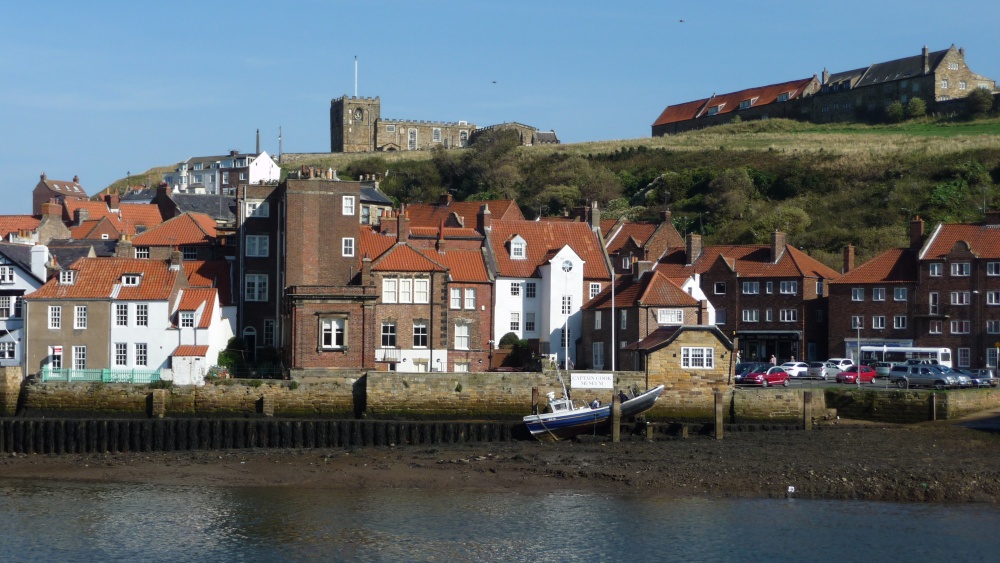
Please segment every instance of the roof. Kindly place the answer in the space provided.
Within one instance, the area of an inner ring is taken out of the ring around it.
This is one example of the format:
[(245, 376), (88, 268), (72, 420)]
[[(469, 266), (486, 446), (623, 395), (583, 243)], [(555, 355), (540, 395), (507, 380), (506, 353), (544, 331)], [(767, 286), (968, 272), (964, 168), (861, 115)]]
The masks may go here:
[(742, 277), (815, 277), (825, 279), (835, 279), (841, 277), (838, 272), (790, 245), (785, 245), (784, 251), (776, 264), (771, 262), (771, 247), (767, 245), (716, 245), (705, 247), (693, 265), (686, 265), (686, 248), (669, 249), (654, 267), (669, 278), (687, 278), (694, 274), (704, 273), (721, 259), (738, 273)]
[(56, 247), (49, 246), (49, 252), (54, 260), (54, 265), (60, 268), (66, 268), (81, 258), (90, 257), (92, 247), (88, 245), (86, 246), (78, 246)]
[(689, 331), (700, 331), (713, 333), (718, 340), (729, 350), (733, 349), (732, 343), (716, 325), (683, 325), (679, 326), (660, 326), (640, 341), (626, 346), (621, 349), (628, 350), (638, 350), (651, 352), (661, 348), (669, 344), (678, 337), (681, 333)]
[[(47, 244), (50, 250), (54, 255), (61, 249), (67, 250), (76, 248), (87, 249), (92, 248), (97, 256), (102, 257), (114, 257), (118, 240), (104, 239), (74, 239), (53, 239)], [(65, 262), (60, 263), (71, 264), (73, 261)]]
[[(233, 151), (230, 153), (225, 155), (211, 156), (204, 156), (192, 157), (182, 162), (192, 164), (200, 162), (203, 163), (212, 163), (241, 158), (246, 158), (250, 163), (264, 153), (241, 153), (238, 151)], [(210, 167), (200, 171), (206, 172), (212, 170)]]
[(558, 138), (556, 134), (553, 130), (548, 131), (544, 131), (538, 130), (535, 134), (538, 142), (545, 143), (557, 143), (559, 142)]
[(372, 262), (372, 271), (413, 272), (446, 271), (445, 267), (437, 261), (428, 257), (419, 250), (407, 243), (397, 243), (393, 247)]
[(87, 199), (89, 197), (86, 192), (79, 183), (76, 177), (71, 181), (49, 179), (43, 172), (39, 184), (54, 192), (77, 198)]
[(619, 219), (603, 219), (599, 222), (599, 226), (603, 237), (607, 238), (611, 232), (613, 228), (619, 221)]
[(613, 238), (607, 242), (606, 246), (609, 253), (613, 253), (622, 248), (630, 239), (634, 239), (636, 246), (642, 248), (654, 233), (659, 225), (654, 223), (625, 222), (617, 232), (613, 234)]
[[(854, 87), (860, 87), (892, 81), (899, 80), (913, 76), (923, 75), (924, 66), (923, 55), (922, 54), (870, 65), (864, 75)], [(928, 53), (929, 70), (933, 70), (939, 65), (949, 49)]]
[[(700, 302), (685, 291), (676, 283), (658, 271), (650, 271), (644, 273), (637, 282), (632, 275), (619, 276), (614, 286), (615, 308), (634, 307), (660, 307), (697, 306)], [(584, 309), (611, 309), (611, 286), (609, 285), (585, 305)]]
[(709, 108), (721, 106), (717, 112), (718, 116), (739, 111), (741, 102), (748, 100), (752, 101), (751, 108), (769, 104), (776, 103), (779, 95), (788, 93), (788, 99), (794, 99), (800, 96), (816, 77), (811, 77), (770, 85), (750, 88), (734, 92), (718, 95), (714, 95), (708, 98), (670, 106), (664, 109), (652, 126), (656, 126), (691, 120), (708, 115)]
[[(176, 272), (170, 271), (168, 261), (116, 258), (80, 258), (68, 268), (77, 271), (76, 279), (73, 284), (60, 284), (58, 277), (51, 279), (35, 292), (27, 296), (26, 299), (114, 299), (126, 301), (156, 301), (169, 299), (176, 282)], [(142, 276), (138, 286), (122, 286), (122, 277), (127, 274)]]
[(77, 210), (86, 210), (88, 217), (88, 221), (97, 221), (106, 217), (117, 232), (132, 235), (161, 224), (163, 219), (157, 206), (149, 204), (129, 203), (120, 203), (117, 210), (113, 210), (103, 201), (86, 201), (67, 200), (63, 201), (65, 218), (74, 222)]
[(979, 258), (1000, 258), (1000, 225), (990, 225), (982, 223), (975, 224), (939, 224), (928, 238), (919, 258), (923, 260), (942, 258), (950, 253), (957, 242), (964, 241)]
[(31, 264), (31, 245), (19, 244), (0, 242), (0, 253), (22, 269), (28, 275), (35, 277), (32, 271)]
[(461, 238), (482, 240), (483, 236), (480, 232), (472, 228), (442, 227), (411, 227), (408, 235), (423, 238), (439, 238), (439, 235), (443, 235), (445, 239), (454, 239)]
[(220, 222), (236, 222), (236, 196), (213, 194), (201, 194), (174, 192), (167, 191), (168, 196), (180, 212), (192, 212), (205, 214)]
[[(506, 277), (538, 277), (537, 269), (551, 259), (551, 254), (567, 245), (585, 262), (583, 275), (585, 279), (611, 279), (604, 253), (598, 238), (587, 222), (561, 221), (493, 220), (489, 236), (490, 243), (493, 249), (498, 275)], [(507, 242), (515, 236), (521, 236), (526, 242), (526, 259), (511, 259)]]
[(897, 248), (888, 250), (861, 265), (846, 273), (838, 279), (830, 282), (830, 284), (860, 284), (914, 282), (918, 282), (918, 265), (917, 254), (915, 250), (906, 248)]
[(479, 250), (447, 249), (443, 252), (425, 251), (449, 270), (452, 282), (467, 283), (488, 283), (490, 279), (486, 269), (483, 253)]
[(393, 246), (397, 241), (397, 236), (394, 234), (383, 234), (378, 232), (367, 226), (360, 226), (359, 247), (359, 251), (357, 255), (360, 261), (365, 255), (370, 259), (374, 260), (383, 254)]
[(40, 223), (40, 219), (30, 215), (2, 215), (0, 218), (0, 238), (5, 238), (11, 233), (15, 233), (20, 230), (25, 230), (34, 231)]
[(171, 354), (171, 356), (180, 357), (205, 357), (208, 353), (209, 346), (189, 345), (179, 345)]
[(120, 197), (120, 202), (126, 203), (148, 204), (156, 197), (157, 190), (153, 188), (142, 188), (140, 189), (130, 189), (126, 191)]
[(217, 288), (220, 302), (222, 307), (235, 305), (233, 297), (230, 262), (224, 260), (215, 260), (211, 261), (183, 261), (182, 263), (190, 288)]
[(451, 201), (445, 205), (420, 203), (409, 204), (406, 208), (406, 213), (410, 220), (411, 227), (438, 227), (442, 219), (446, 219), (451, 213), (455, 213), (458, 217), (463, 218), (465, 227), (471, 228), (475, 226), (477, 216), (483, 205), (487, 205), (490, 212), (492, 221), (503, 220), (525, 219), (514, 200), (491, 200), (489, 201)]
[(213, 288), (189, 288), (184, 290), (178, 308), (179, 311), (195, 311), (204, 304), (205, 305), (198, 328), (210, 328), (214, 310), (214, 305), (216, 300), (217, 290)]
[(136, 236), (131, 240), (135, 246), (167, 246), (190, 245), (208, 245), (213, 243), (217, 235), (216, 228), (216, 222), (212, 217), (201, 213), (186, 212)]
[(360, 201), (363, 203), (371, 203), (390, 206), (393, 206), (393, 201), (387, 196), (375, 187), (362, 185), (360, 189)]

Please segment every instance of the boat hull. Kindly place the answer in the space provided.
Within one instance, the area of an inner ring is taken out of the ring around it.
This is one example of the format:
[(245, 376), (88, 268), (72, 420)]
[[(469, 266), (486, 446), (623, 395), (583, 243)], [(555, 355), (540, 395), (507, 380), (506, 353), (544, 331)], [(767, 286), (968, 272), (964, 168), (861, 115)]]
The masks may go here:
[[(528, 429), (535, 438), (541, 441), (556, 441), (587, 433), (595, 433), (600, 428), (609, 424), (611, 410), (609, 404), (595, 409), (583, 408), (557, 413), (549, 413), (526, 416), (523, 419)], [(663, 389), (661, 385), (621, 404), (621, 418), (633, 417), (652, 408)]]

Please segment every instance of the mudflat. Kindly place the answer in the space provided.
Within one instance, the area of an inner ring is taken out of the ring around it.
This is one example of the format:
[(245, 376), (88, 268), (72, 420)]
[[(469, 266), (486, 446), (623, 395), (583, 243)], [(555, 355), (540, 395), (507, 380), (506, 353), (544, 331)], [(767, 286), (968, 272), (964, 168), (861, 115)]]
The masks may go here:
[(0, 459), (0, 479), (16, 479), (138, 483), (195, 486), (264, 486), (318, 488), (392, 487), (494, 491), (541, 492), (560, 490), (646, 495), (774, 498), (785, 497), (791, 485), (797, 498), (1000, 503), (1000, 434), (989, 424), (931, 423), (912, 425), (842, 423), (827, 424), (811, 431), (729, 432), (722, 441), (704, 435), (647, 442), (636, 438), (615, 444), (593, 435), (559, 443), (517, 442), (359, 448), (218, 450), (149, 453), (38, 455), (8, 454)]

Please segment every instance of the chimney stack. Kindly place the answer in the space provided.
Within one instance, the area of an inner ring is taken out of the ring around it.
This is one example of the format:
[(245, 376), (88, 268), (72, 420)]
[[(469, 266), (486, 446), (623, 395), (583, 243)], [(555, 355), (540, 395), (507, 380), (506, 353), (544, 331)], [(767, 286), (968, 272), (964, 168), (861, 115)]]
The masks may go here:
[(73, 180), (73, 182), (78, 184), (79, 182), (79, 177), (78, 175), (74, 175), (72, 182)]
[(700, 325), (708, 325), (709, 321), (708, 300), (699, 300), (698, 314), (697, 323)]
[(929, 50), (927, 45), (925, 45), (922, 50), (923, 64), (923, 74), (927, 75), (930, 71), (929, 58)]
[(371, 265), (372, 261), (369, 255), (367, 253), (362, 256), (361, 284), (363, 286), (367, 286), (372, 285), (373, 281), (371, 275)]
[(259, 127), (256, 131), (256, 150), (255, 154), (259, 155), (261, 151), (260, 150), (260, 132)]
[(843, 264), (842, 273), (845, 274), (851, 272), (855, 266), (855, 248), (849, 244), (843, 248)]
[(173, 250), (170, 255), (169, 264), (169, 271), (177, 271), (181, 269), (181, 265), (183, 260), (183, 255), (181, 251), (177, 250)]
[(688, 233), (686, 237), (686, 265), (692, 265), (699, 258), (702, 253), (702, 236), (694, 233)]
[(483, 204), (480, 208), (480, 210), (477, 216), (477, 230), (484, 234), (491, 230), (491, 213), (487, 204)]
[(129, 235), (123, 233), (115, 249), (115, 258), (134, 258), (133, 244)]
[(633, 259), (632, 267), (633, 273), (633, 279), (636, 283), (640, 280), (643, 274), (652, 270), (653, 262), (651, 261)]
[[(918, 215), (912, 220), (910, 221), (909, 230), (909, 242), (910, 248), (916, 249), (921, 247), (923, 243), (924, 227), (924, 222)], [(987, 213), (987, 224), (990, 224), (990, 213)], [(994, 215), (993, 219), (996, 219), (996, 215)], [(1000, 224), (999, 222), (992, 224)]]
[(409, 220), (407, 211), (405, 209), (401, 209), (397, 216), (397, 243), (404, 243), (408, 241)]
[(74, 211), (74, 222), (75, 226), (81, 226), (85, 222), (89, 220), (89, 211), (83, 208), (79, 208)]
[(823, 85), (827, 85), (829, 81), (830, 75), (829, 71), (824, 67), (822, 74), (822, 80), (821, 84)]
[(599, 208), (597, 201), (592, 201), (590, 208), (590, 225), (592, 229), (600, 229), (601, 214)]
[(120, 200), (120, 196), (116, 193), (112, 194), (105, 195), (105, 200), (108, 207), (111, 211), (118, 211), (119, 207)]
[(452, 201), (452, 196), (449, 192), (441, 195), (440, 194), (438, 206), (449, 206)]
[(771, 263), (776, 264), (784, 252), (786, 245), (786, 234), (783, 232), (775, 230), (771, 236)]

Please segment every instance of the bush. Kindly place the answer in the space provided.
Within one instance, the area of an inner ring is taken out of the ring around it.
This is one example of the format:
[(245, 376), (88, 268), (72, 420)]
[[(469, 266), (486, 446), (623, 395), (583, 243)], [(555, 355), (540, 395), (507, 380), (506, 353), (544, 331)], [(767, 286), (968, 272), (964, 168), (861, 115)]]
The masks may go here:
[(910, 119), (915, 118), (924, 117), (926, 114), (927, 105), (921, 98), (915, 97), (910, 99), (906, 106), (905, 111), (906, 117)]
[(509, 332), (503, 336), (500, 340), (499, 344), (499, 348), (504, 349), (511, 349), (515, 347), (520, 340), (516, 334), (517, 333)]
[(886, 109), (886, 119), (891, 123), (900, 123), (905, 117), (905, 111), (901, 102), (897, 100), (892, 102)]
[(966, 99), (968, 115), (975, 116), (979, 116), (987, 113), (992, 110), (994, 103), (994, 97), (991, 91), (984, 89), (976, 88)]

